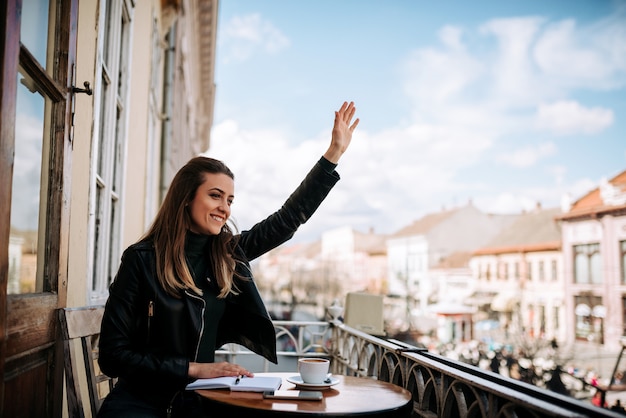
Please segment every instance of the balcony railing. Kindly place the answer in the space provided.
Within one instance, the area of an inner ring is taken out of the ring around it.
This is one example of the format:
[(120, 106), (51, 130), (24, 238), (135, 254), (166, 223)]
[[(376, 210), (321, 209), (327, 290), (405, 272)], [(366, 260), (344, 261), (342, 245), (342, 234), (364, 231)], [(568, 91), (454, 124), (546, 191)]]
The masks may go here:
[[(291, 359), (315, 356), (331, 358), (331, 371), (336, 374), (359, 376), (387, 381), (403, 387), (411, 392), (413, 399), (413, 417), (480, 417), (484, 418), (509, 417), (619, 417), (623, 415), (576, 399), (553, 392), (464, 363), (452, 360), (430, 352), (392, 340), (385, 340), (359, 331), (340, 322), (274, 321), (276, 332), (279, 357)], [(247, 356), (255, 354), (237, 345), (227, 345), (216, 353), (236, 362), (239, 355)], [(264, 359), (264, 371), (269, 371), (269, 363)]]

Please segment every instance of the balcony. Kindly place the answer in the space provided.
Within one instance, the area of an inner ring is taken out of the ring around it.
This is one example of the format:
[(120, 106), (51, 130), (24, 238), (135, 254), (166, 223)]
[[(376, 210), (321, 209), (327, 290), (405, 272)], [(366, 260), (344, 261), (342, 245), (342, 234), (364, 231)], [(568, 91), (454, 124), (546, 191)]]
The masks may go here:
[(625, 416), (606, 409), (595, 407), (589, 403), (559, 394), (460, 362), (393, 340), (386, 340), (361, 332), (338, 321), (276, 321), (275, 325), (278, 349), (279, 362), (277, 366), (234, 344), (222, 347), (216, 354), (216, 360), (221, 358), (248, 366), (246, 362), (253, 362), (259, 372), (259, 361), (263, 362), (262, 371), (271, 371), (272, 366), (281, 371), (296, 370), (296, 360), (300, 357), (327, 357), (331, 359), (331, 369), (332, 373), (372, 378), (391, 382), (409, 390), (413, 397), (413, 417), (481, 417), (485, 418), (502, 417), (621, 417)]

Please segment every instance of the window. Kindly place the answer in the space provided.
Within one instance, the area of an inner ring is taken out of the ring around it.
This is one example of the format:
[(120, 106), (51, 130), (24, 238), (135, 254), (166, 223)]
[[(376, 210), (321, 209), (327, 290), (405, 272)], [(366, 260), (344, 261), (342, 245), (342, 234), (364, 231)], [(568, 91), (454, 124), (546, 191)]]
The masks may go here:
[(544, 261), (539, 261), (538, 264), (538, 280), (541, 281), (545, 281), (545, 276)]
[(556, 260), (552, 260), (551, 263), (551, 280), (553, 281), (557, 281), (558, 279), (558, 267), (557, 262)]
[(546, 328), (546, 317), (545, 306), (540, 304), (538, 308), (539, 312), (539, 329), (540, 335), (541, 337), (545, 336)]
[[(65, 188), (64, 168), (70, 158), (66, 153), (67, 142), (65, 121), (66, 99), (67, 71), (63, 74), (68, 65), (67, 45), (75, 41), (74, 32), (69, 33), (67, 15), (55, 15), (54, 10), (68, 11), (68, 3), (64, 1), (40, 0), (26, 0), (21, 3), (19, 32), (19, 64), (15, 76), (15, 89), (14, 113), (6, 107), (3, 112), (4, 133), (14, 129), (10, 137), (3, 137), (14, 145), (14, 150), (3, 144), (3, 162), (10, 161), (12, 166), (11, 196), (3, 196), (3, 201), (11, 204), (10, 221), (7, 294), (56, 292), (59, 275), (64, 273), (58, 271), (59, 258), (62, 251), (61, 230), (65, 227), (67, 203), (61, 191)], [(3, 80), (7, 94), (9, 80)]]
[(556, 332), (560, 327), (559, 314), (560, 316), (560, 308), (557, 306), (556, 305), (553, 309), (553, 331)]
[(520, 267), (519, 262), (515, 262), (514, 265), (514, 271), (515, 279), (519, 281), (520, 277)]
[(602, 303), (602, 298), (598, 296), (588, 295), (580, 295), (574, 297), (575, 315), (576, 320), (575, 327), (575, 333), (576, 339), (603, 344), (604, 320), (604, 311)]
[(600, 247), (598, 243), (593, 243), (591, 244), (587, 244), (577, 245), (573, 247), (574, 263), (574, 282), (580, 284), (598, 284), (602, 283), (601, 268), (601, 262)]
[(99, 45), (100, 49), (96, 69), (98, 84), (95, 91), (98, 96), (93, 99), (96, 104), (93, 143), (92, 179), (91, 204), (93, 208), (92, 229), (92, 274), (91, 303), (103, 302), (106, 297), (108, 287), (115, 273), (119, 261), (121, 241), (123, 180), (126, 148), (126, 125), (128, 93), (130, 38), (130, 25), (132, 6), (126, 0), (114, 0), (101, 3), (101, 12), (100, 37), (104, 40)]
[[(43, 291), (43, 287), (41, 263), (43, 254), (37, 242), (45, 241), (42, 233), (46, 229), (40, 222), (40, 200), (45, 188), (41, 175), (45, 152), (44, 142), (49, 141), (44, 127), (46, 115), (46, 99), (37, 88), (35, 79), (21, 68), (18, 75), (16, 109), (15, 138), (15, 152), (11, 207), (11, 229), (9, 249), (9, 274), (7, 288), (7, 294), (34, 293)], [(27, 25), (22, 24), (22, 30)]]
[(622, 284), (626, 284), (626, 241), (621, 241), (620, 244), (620, 249), (621, 271), (621, 282)]
[[(170, 39), (170, 35), (165, 36), (169, 45), (166, 49), (166, 55), (161, 45), (163, 41), (161, 33), (161, 23), (155, 15), (152, 20), (152, 39), (151, 54), (152, 60), (151, 64), (149, 108), (148, 117), (148, 145), (146, 162), (146, 196), (144, 210), (144, 230), (148, 229), (155, 213), (159, 210), (159, 204), (162, 200), (160, 187), (161, 179), (159, 168), (161, 164), (161, 143), (159, 135), (169, 135), (172, 130), (165, 126), (170, 124), (171, 112), (168, 107), (161, 108), (160, 98), (156, 95), (163, 90), (161, 86), (167, 90), (163, 93), (163, 97), (168, 97), (171, 93), (168, 88), (172, 85), (170, 76), (164, 81), (163, 66), (169, 69), (174, 66), (170, 63), (173, 59), (170, 55), (174, 55), (174, 45)], [(165, 55), (165, 65), (161, 65)], [(163, 196), (167, 189), (163, 186)], [(169, 139), (165, 139), (163, 143), (168, 143)], [(163, 131), (159, 128), (163, 124)]]
[(527, 275), (528, 281), (532, 281), (533, 280), (532, 267), (532, 263), (529, 261), (527, 261), (526, 265), (527, 271)]
[(626, 336), (626, 297), (624, 296), (622, 296), (622, 329), (623, 327), (622, 336)]

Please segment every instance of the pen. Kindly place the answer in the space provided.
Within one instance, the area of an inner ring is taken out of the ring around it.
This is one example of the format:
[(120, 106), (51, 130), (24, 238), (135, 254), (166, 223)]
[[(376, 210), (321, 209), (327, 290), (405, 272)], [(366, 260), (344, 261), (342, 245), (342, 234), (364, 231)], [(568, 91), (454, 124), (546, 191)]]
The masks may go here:
[(239, 375), (236, 379), (234, 384), (237, 385), (244, 376), (243, 375)]

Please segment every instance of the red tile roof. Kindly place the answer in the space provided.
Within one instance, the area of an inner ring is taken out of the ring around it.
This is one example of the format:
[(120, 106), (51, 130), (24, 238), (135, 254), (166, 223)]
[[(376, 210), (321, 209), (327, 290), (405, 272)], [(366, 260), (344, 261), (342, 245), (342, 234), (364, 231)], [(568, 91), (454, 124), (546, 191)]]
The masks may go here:
[[(570, 219), (580, 217), (591, 217), (597, 215), (601, 215), (613, 212), (622, 211), (626, 209), (626, 204), (611, 205), (605, 203), (601, 195), (601, 187), (597, 187), (579, 199), (573, 204), (568, 212), (557, 216), (557, 219)], [(626, 194), (626, 169), (608, 181), (609, 184), (617, 189), (622, 193)]]

